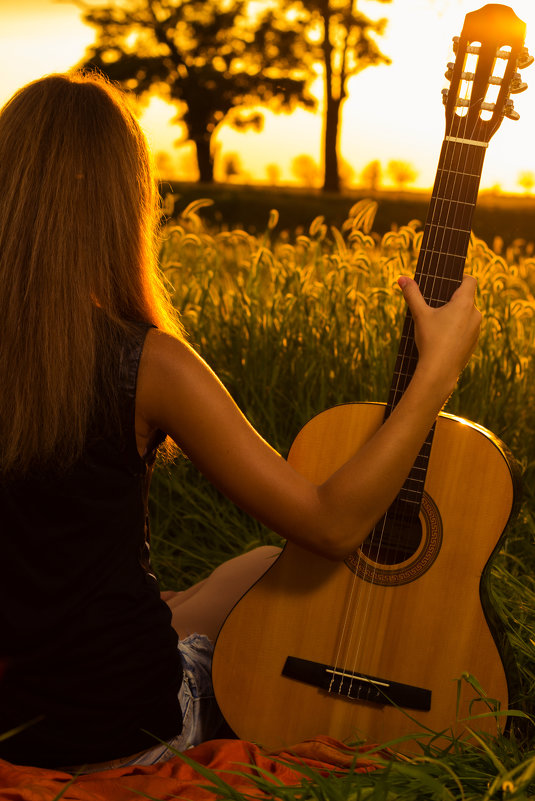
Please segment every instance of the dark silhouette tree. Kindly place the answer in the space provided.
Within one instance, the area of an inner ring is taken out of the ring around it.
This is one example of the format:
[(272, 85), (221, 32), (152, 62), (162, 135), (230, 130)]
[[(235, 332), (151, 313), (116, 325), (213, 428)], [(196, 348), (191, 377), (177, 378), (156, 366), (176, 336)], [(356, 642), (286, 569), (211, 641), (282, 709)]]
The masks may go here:
[[(312, 57), (323, 64), (324, 101), (323, 126), (324, 190), (337, 192), (340, 188), (339, 161), (339, 139), (342, 107), (348, 95), (348, 80), (370, 66), (391, 63), (389, 58), (381, 52), (374, 37), (383, 33), (387, 19), (371, 20), (358, 9), (358, 0), (300, 0), (295, 5), (299, 18), (308, 20), (308, 40)], [(392, 0), (376, 0), (382, 3), (388, 3)]]
[(237, 153), (233, 152), (224, 154), (223, 158), (222, 169), (223, 176), (225, 181), (231, 181), (232, 179), (236, 179), (240, 176), (243, 176), (243, 169), (240, 157)]
[(178, 111), (175, 121), (184, 123), (187, 137), (195, 143), (201, 182), (213, 182), (213, 152), (211, 141), (216, 128), (224, 121), (238, 128), (250, 126), (261, 127), (263, 120), (259, 105), (268, 106), (276, 111), (291, 111), (298, 103), (312, 109), (316, 103), (306, 90), (311, 68), (302, 58), (303, 44), (302, 25), (269, 8), (255, 14), (249, 13), (246, 0), (121, 0), (105, 5), (94, 6), (87, 0), (72, 0), (81, 9), (84, 21), (96, 29), (96, 40), (79, 66), (97, 69), (141, 97), (155, 92), (175, 105)]

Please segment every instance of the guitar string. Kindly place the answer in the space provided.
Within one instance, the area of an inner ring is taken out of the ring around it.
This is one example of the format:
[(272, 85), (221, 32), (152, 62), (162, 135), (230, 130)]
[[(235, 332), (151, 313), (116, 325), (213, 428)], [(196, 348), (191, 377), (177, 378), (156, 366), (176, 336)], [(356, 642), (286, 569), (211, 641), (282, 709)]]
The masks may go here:
[[(445, 197), (440, 190), (441, 181), (446, 177), (446, 186), (451, 173), (453, 174), (453, 180), (450, 184), (453, 189), (458, 178), (461, 182), (461, 189), (463, 189), (462, 181), (465, 180), (474, 197), (470, 205), (471, 207), (469, 211), (470, 221), (477, 199), (479, 183), (483, 165), (485, 150), (478, 151), (473, 149), (482, 146), (476, 143), (486, 142), (481, 133), (485, 128), (485, 124), (481, 118), (481, 106), (479, 108), (473, 129), (468, 133), (468, 124), (470, 117), (470, 109), (465, 116), (463, 136), (457, 137), (466, 141), (459, 143), (464, 146), (457, 149), (455, 165), (457, 169), (453, 169), (440, 176), (437, 183), (439, 191), (434, 203), (440, 202), (443, 206), (445, 201), (449, 206), (448, 212), (453, 206), (454, 214), (459, 208), (460, 201), (452, 197)], [(442, 234), (442, 247), (437, 250), (436, 244), (440, 229), (435, 225), (434, 246), (428, 247), (421, 264), (421, 273), (428, 255), (432, 261), (433, 252), (443, 252), (444, 239), (448, 228), (452, 245), (455, 241), (452, 256), (463, 257), (463, 263), (460, 274), (448, 279), (459, 285), (462, 279), (468, 241), (462, 242), (462, 237), (470, 234), (470, 228), (462, 230), (453, 224), (449, 226), (445, 225)], [(428, 272), (428, 276), (424, 276), (422, 291), (427, 295), (428, 303), (436, 299), (437, 305), (443, 305), (447, 299), (439, 292), (435, 294), (436, 284), (439, 277), (439, 270), (434, 274)], [(444, 152), (446, 153), (450, 139), (446, 141)], [(472, 178), (478, 181), (474, 185), (470, 186)], [(428, 240), (431, 240), (431, 228), (428, 232)], [(461, 245), (464, 255), (458, 252)], [(431, 292), (427, 289), (430, 280)], [(496, 60), (496, 55), (492, 67), (493, 71)], [(478, 99), (484, 102), (484, 97)], [(476, 137), (477, 128), (480, 129)], [(511, 59), (510, 55), (507, 60)]]
[[(409, 316), (404, 338), (401, 344), (398, 360), (400, 366), (400, 370), (393, 383), (392, 402), (393, 409), (402, 394), (401, 386), (405, 385), (406, 376), (403, 371), (403, 365), (406, 365), (408, 355), (412, 356), (414, 348), (413, 338), (411, 337), (413, 326)], [(366, 609), (360, 619), (361, 623), (359, 644), (354, 657), (356, 665), (360, 656), (364, 634), (364, 627), (369, 619), (369, 610), (372, 594), (372, 587), (377, 577), (377, 567), (373, 566), (369, 580), (371, 585), (367, 589)], [(372, 539), (379, 533), (377, 548), (372, 550), (372, 554), (378, 553), (376, 558), (379, 563), (383, 545), (383, 540), (388, 516), (388, 512), (381, 522), (379, 532), (374, 529)], [(443, 166), (448, 167), (447, 153), (449, 149), (454, 151), (454, 146), (450, 147), (450, 143), (447, 138), (442, 161)], [(379, 620), (383, 617), (385, 598), (383, 593), (381, 608), (375, 611)], [(444, 176), (440, 174), (438, 183), (439, 197), (443, 195), (439, 188)], [(420, 272), (424, 272), (426, 253), (424, 253)], [(427, 227), (426, 238), (431, 239), (431, 229)], [(423, 293), (426, 294), (426, 280), (421, 288)], [(453, 129), (453, 117), (449, 129), (450, 136)], [(432, 245), (432, 250), (436, 249), (436, 241)], [(433, 217), (437, 209), (431, 209)], [(438, 235), (438, 230), (434, 234), (435, 241)], [(435, 283), (434, 278), (432, 282), (432, 289)], [(396, 551), (399, 553), (399, 546)], [(451, 201), (450, 206), (454, 203)], [(466, 120), (464, 126), (466, 127)]]
[[(369, 578), (368, 585), (364, 584), (364, 589), (357, 593), (357, 602), (351, 616), (353, 621), (348, 640), (344, 649), (348, 656), (353, 652), (353, 659), (345, 661), (348, 666), (352, 662), (352, 673), (355, 673), (361, 650), (365, 627), (369, 618), (369, 610), (377, 569), (375, 564), (372, 569), (372, 574)], [(333, 685), (336, 671), (342, 666), (342, 675), (338, 684), (338, 690), (342, 693), (344, 666), (340, 664), (340, 656), (342, 641), (346, 631), (349, 613), (353, 606), (352, 601), (357, 581), (357, 575), (361, 572), (363, 562), (366, 568), (361, 547), (357, 552), (357, 563), (354, 567), (353, 579), (351, 583), (351, 588), (342, 629), (342, 634), (335, 660), (335, 671), (331, 676), (330, 689)], [(385, 531), (388, 511), (374, 527), (367, 539), (373, 544), (375, 539), (378, 539), (377, 552), (373, 547), (370, 552), (372, 557), (377, 554), (376, 559), (380, 558)], [(399, 393), (399, 385), (404, 377), (402, 370), (395, 375), (391, 395), (393, 408), (396, 402), (396, 397)], [(410, 347), (408, 335), (402, 341), (396, 362), (402, 366), (405, 360), (407, 351)], [(360, 621), (358, 642), (356, 648), (352, 648), (352, 642), (356, 627), (356, 619)], [(359, 615), (358, 608), (363, 602), (362, 594), (366, 595), (364, 613)], [(353, 679), (350, 678), (347, 694), (351, 694)]]
[[(445, 141), (444, 153), (430, 209), (430, 223), (426, 233), (425, 248), (419, 265), (421, 277), (421, 290), (428, 303), (439, 306), (445, 302), (444, 293), (449, 297), (460, 283), (462, 275), (441, 275), (439, 260), (435, 259), (435, 273), (428, 268), (433, 265), (434, 256), (449, 253), (454, 258), (463, 256), (462, 251), (466, 252), (462, 238), (468, 234), (470, 229), (462, 228), (466, 223), (459, 214), (459, 205), (464, 186), (473, 193), (473, 188), (470, 184), (475, 175), (477, 156), (473, 145), (467, 144), (466, 140), (480, 141), (476, 131), (481, 122), (478, 113), (472, 131), (468, 127), (471, 114), (469, 106), (462, 120), (463, 130), (459, 131), (461, 142), (453, 142), (451, 136), (455, 120), (452, 116), (450, 131)], [(433, 434), (432, 428), (407, 479), (417, 485), (417, 489), (411, 490), (417, 494), (421, 503), (425, 479), (417, 478), (414, 474), (414, 469), (419, 460), (424, 462), (424, 467), (417, 466), (426, 473)], [(412, 525), (411, 513), (402, 514), (401, 524)], [(467, 82), (465, 95), (462, 99), (469, 102)], [(470, 200), (471, 211), (473, 210), (477, 193), (476, 197)], [(415, 352), (415, 346), (411, 336), (411, 351)], [(401, 550), (397, 547), (398, 558), (393, 563), (398, 563)], [(457, 286), (449, 287), (450, 281)], [(446, 294), (441, 290), (446, 285)], [(452, 190), (447, 191), (448, 183)], [(455, 186), (458, 180), (461, 186)], [(437, 221), (442, 218), (443, 224)], [(440, 287), (437, 292), (437, 281)]]
[[(461, 147), (465, 149), (466, 154), (464, 160), (463, 169), (453, 170), (453, 176), (452, 195), (458, 175), (460, 175), (460, 182), (469, 175), (473, 177), (473, 170), (477, 159), (471, 156), (472, 151), (472, 147), (463, 143)], [(432, 236), (431, 229), (434, 227), (432, 222), (427, 232), (427, 253), (424, 251), (420, 272), (424, 272), (425, 261), (427, 256), (431, 256), (433, 252), (437, 252), (437, 242), (440, 232), (440, 228), (435, 224), (435, 230)], [(429, 300), (435, 297), (435, 290), (438, 277), (438, 271), (437, 274), (430, 276), (431, 286), (431, 291), (428, 290), (428, 276), (422, 275), (423, 281), (422, 292)], [(444, 204), (444, 196), (441, 185), (445, 178), (445, 185), (447, 186), (451, 171), (447, 171), (443, 169), (441, 174), (437, 183), (437, 195), (434, 200), (435, 208), (438, 202)], [(476, 120), (473, 131), (467, 135), (468, 125), (470, 114), (468, 108), (464, 123), (464, 136), (458, 138), (470, 139), (474, 136), (479, 120), (479, 114)], [(406, 360), (407, 352), (413, 349), (414, 345), (408, 336), (402, 344), (401, 365)], [(352, 606), (352, 599), (356, 582), (356, 572), (353, 577), (349, 602), (346, 608), (346, 614), (343, 625), (343, 632), (347, 625), (348, 611)], [(399, 387), (403, 374), (403, 370), (396, 379), (393, 394), (393, 407), (397, 401), (395, 399), (396, 395), (399, 395)], [(446, 156), (448, 152), (448, 148), (455, 154), (455, 144), (446, 138), (446, 144), (444, 150), (444, 164), (448, 163)], [(385, 530), (386, 518), (383, 518), (381, 522), (378, 551), (380, 553)], [(359, 656), (359, 652), (363, 636), (363, 626), (360, 627), (361, 633), (359, 647), (356, 649), (353, 673), (355, 673)], [(442, 231), (441, 243), (439, 243), (438, 252), (443, 252), (444, 245), (444, 241), (448, 227), (446, 221)], [(366, 619), (371, 597), (371, 583), (367, 593), (368, 595), (365, 614), (359, 618), (363, 624)], [(456, 239), (454, 251), (458, 253), (459, 241), (460, 237), (463, 232), (456, 230), (450, 240)], [(448, 212), (457, 205), (457, 200), (453, 197), (445, 201), (449, 205)], [(362, 558), (360, 550), (359, 549), (357, 560), (357, 572)], [(436, 300), (439, 305), (445, 301), (438, 292)], [(452, 116), (449, 133), (447, 135), (451, 136), (455, 117)], [(340, 645), (338, 651), (335, 668), (336, 670), (339, 666)], [(349, 649), (352, 640), (355, 623), (353, 623), (351, 635), (348, 645)], [(351, 694), (351, 686), (354, 679), (350, 679), (348, 694)], [(376, 534), (377, 525), (371, 535), (372, 541)], [(411, 333), (413, 326), (409, 321), (409, 330), (407, 334)], [(376, 567), (374, 566), (373, 570), (372, 583), (375, 577)], [(472, 161), (469, 173), (467, 169), (467, 164)], [(343, 678), (341, 678), (339, 685), (340, 691), (342, 687)], [(353, 614), (353, 621), (357, 620), (357, 615)], [(432, 220), (436, 212), (436, 207), (433, 211)], [(455, 283), (461, 283), (455, 277)], [(333, 682), (335, 673), (331, 680), (331, 687)], [(426, 446), (427, 440), (422, 447)], [(460, 156), (457, 161), (461, 161)], [(353, 610), (356, 614), (357, 609)]]
[[(458, 138), (451, 136), (456, 118), (452, 115), (450, 130), (446, 137), (443, 156), (429, 214), (430, 223), (425, 234), (425, 247), (418, 268), (421, 292), (431, 305), (440, 306), (449, 298), (462, 279), (454, 270), (454, 262), (448, 276), (447, 261), (440, 266), (440, 256), (449, 253), (452, 258), (463, 257), (463, 269), (466, 251), (462, 239), (471, 230), (464, 228), (466, 222), (459, 210), (460, 196), (467, 191), (474, 192), (471, 184), (477, 159), (473, 146), (465, 141), (479, 141), (476, 131), (480, 121), (480, 115), (476, 116), (473, 129), (469, 129), (471, 115), (470, 104), (461, 119)], [(423, 444), (415, 464), (420, 460), (424, 462), (423, 471), (427, 473), (432, 438), (434, 433), (432, 428)], [(421, 503), (425, 479), (414, 477), (414, 465), (408, 479), (417, 485), (417, 499)], [(412, 335), (410, 341), (411, 358), (417, 354)], [(465, 96), (461, 99), (470, 103), (468, 82), (466, 82)], [(402, 522), (410, 526), (412, 520), (408, 511)], [(474, 198), (470, 197), (470, 215), (477, 196), (477, 191)], [(413, 325), (409, 324), (411, 335), (413, 331)], [(409, 364), (408, 375), (413, 374)], [(450, 281), (457, 286), (449, 287)], [(454, 137), (462, 142), (453, 142)], [(465, 68), (466, 60), (461, 71)]]
[[(453, 170), (454, 178), (454, 183), (457, 179), (457, 175), (461, 176), (460, 181), (467, 177), (470, 178), (479, 177), (473, 171), (478, 160), (476, 156), (476, 152), (473, 151), (473, 147), (467, 148), (465, 145), (464, 149), (465, 153), (463, 169)], [(461, 230), (456, 231), (456, 226), (448, 226), (452, 229), (455, 240), (455, 246), (453, 249), (457, 255), (460, 243), (459, 241), (462, 234), (468, 233), (469, 229)], [(434, 289), (438, 275), (438, 272), (436, 276), (431, 276), (431, 292), (426, 293), (431, 301), (434, 297)], [(436, 244), (440, 229), (435, 225), (436, 230), (434, 236), (434, 242), (432, 246), (428, 248), (430, 254), (436, 251)], [(440, 189), (441, 182), (444, 178), (444, 175), (441, 175), (438, 182), (439, 193), (436, 201), (444, 202), (444, 197)], [(459, 201), (449, 198), (446, 202), (452, 207), (458, 206)], [(442, 232), (442, 242), (439, 251), (443, 251), (444, 238), (448, 227), (447, 224)], [(439, 306), (446, 301), (442, 298), (438, 292), (436, 300)], [(478, 125), (483, 126), (478, 116), (473, 130), (475, 131)], [(465, 129), (464, 133), (466, 134), (469, 116), (468, 112), (464, 124)], [(458, 138), (470, 139), (474, 137), (474, 132), (470, 135)], [(448, 280), (452, 280), (457, 284), (461, 283), (457, 277)], [(472, 205), (472, 211), (477, 197), (477, 185), (476, 187), (475, 199)], [(457, 166), (460, 167), (461, 156), (459, 154), (457, 161), (459, 162)], [(423, 290), (425, 293), (425, 285), (427, 281), (424, 276), (424, 286)], [(470, 169), (466, 169), (469, 162), (471, 162)], [(447, 184), (449, 173), (445, 174)], [(384, 526), (383, 524), (381, 535), (384, 531)], [(447, 139), (446, 150), (449, 144)], [(453, 236), (451, 240), (453, 244)], [(479, 169), (479, 174), (482, 172)], [(358, 558), (360, 559), (360, 553)], [(425, 254), (424, 255), (425, 262)], [(347, 611), (346, 616), (347, 619)]]

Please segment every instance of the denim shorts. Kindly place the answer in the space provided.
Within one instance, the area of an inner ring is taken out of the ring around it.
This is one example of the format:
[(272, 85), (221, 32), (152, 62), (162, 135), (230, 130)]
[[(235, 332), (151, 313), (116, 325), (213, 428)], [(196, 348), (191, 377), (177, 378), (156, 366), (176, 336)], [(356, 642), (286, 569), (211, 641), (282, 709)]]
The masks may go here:
[(223, 722), (223, 718), (215, 699), (211, 677), (211, 668), (213, 645), (209, 638), (195, 633), (180, 641), (178, 646), (183, 668), (183, 679), (178, 696), (183, 718), (183, 727), (181, 733), (165, 743), (160, 743), (136, 755), (103, 763), (65, 768), (68, 772), (84, 774), (115, 768), (133, 766), (146, 766), (166, 761), (182, 751), (214, 737)]

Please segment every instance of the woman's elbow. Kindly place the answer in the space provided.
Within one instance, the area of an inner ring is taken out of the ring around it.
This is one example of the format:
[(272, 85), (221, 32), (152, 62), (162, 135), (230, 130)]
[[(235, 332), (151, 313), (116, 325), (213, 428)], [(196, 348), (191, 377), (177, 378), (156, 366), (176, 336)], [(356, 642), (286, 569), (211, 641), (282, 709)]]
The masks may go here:
[(312, 549), (322, 556), (333, 561), (342, 561), (357, 550), (365, 538), (367, 534), (360, 531), (358, 526), (341, 526), (329, 521), (326, 525), (319, 526)]

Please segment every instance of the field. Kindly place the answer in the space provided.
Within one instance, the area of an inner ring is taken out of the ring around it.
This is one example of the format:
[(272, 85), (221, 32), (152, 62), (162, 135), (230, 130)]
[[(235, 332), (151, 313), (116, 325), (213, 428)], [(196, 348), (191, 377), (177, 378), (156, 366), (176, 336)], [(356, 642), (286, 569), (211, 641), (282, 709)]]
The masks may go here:
[[(375, 201), (356, 202), (336, 227), (320, 215), (298, 230), (282, 229), (275, 209), (254, 232), (214, 223), (212, 200), (192, 201), (177, 219), (169, 219), (160, 251), (163, 270), (191, 341), (214, 368), (251, 422), (273, 446), (285, 455), (301, 426), (315, 414), (340, 402), (386, 400), (404, 311), (396, 277), (414, 270), (421, 237), (422, 223), (409, 220), (394, 231), (377, 231)], [(522, 681), (522, 701), (528, 712), (535, 692), (535, 547), (535, 446), (535, 263), (529, 242), (494, 236), (491, 245), (473, 235), (467, 259), (467, 270), (479, 278), (478, 304), (485, 316), (479, 345), (446, 409), (484, 426), (502, 439), (515, 455), (523, 474), (523, 494), (517, 517), (492, 570), (495, 603), (513, 647)], [(471, 745), (453, 739), (447, 751), (422, 746), (422, 757), (412, 763), (393, 762), (380, 775), (325, 782), (318, 778), (305, 781), (301, 794), (283, 789), (272, 797), (312, 799), (471, 798), (535, 798), (535, 752), (529, 733), (508, 739), (498, 736)], [(223, 559), (262, 543), (278, 542), (276, 537), (229, 504), (181, 456), (174, 464), (157, 466), (150, 495), (154, 565), (166, 589), (179, 589), (204, 576)]]

